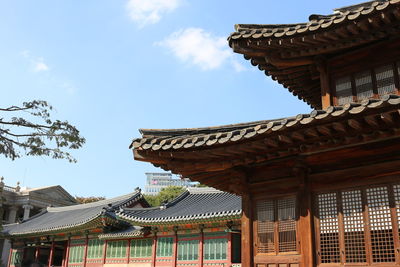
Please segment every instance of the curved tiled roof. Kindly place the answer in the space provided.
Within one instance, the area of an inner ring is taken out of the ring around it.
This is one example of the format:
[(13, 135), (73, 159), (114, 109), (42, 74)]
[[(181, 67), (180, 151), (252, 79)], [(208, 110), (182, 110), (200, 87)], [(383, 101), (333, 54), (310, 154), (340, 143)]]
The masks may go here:
[(210, 188), (190, 188), (167, 205), (153, 208), (137, 209), (131, 209), (127, 208), (123, 209), (117, 213), (117, 216), (133, 224), (146, 225), (155, 225), (176, 224), (207, 221), (206, 222), (239, 219), (241, 214), (241, 198), (235, 195)]
[(252, 38), (254, 39), (276, 37), (274, 38), (290, 37), (299, 34), (303, 34), (307, 32), (313, 32), (319, 30), (325, 30), (331, 27), (333, 27), (342, 23), (350, 22), (364, 16), (369, 16), (372, 12), (381, 11), (392, 6), (398, 5), (400, 4), (400, 0), (384, 0), (380, 1), (372, 1), (342, 8), (335, 9), (335, 13), (328, 15), (310, 15), (309, 19), (310, 21), (305, 23), (287, 24), (276, 24), (272, 25), (264, 24), (237, 24), (235, 27), (236, 32), (232, 33), (227, 40), (233, 40), (243, 38)]
[(361, 114), (370, 110), (391, 106), (394, 108), (400, 106), (400, 96), (396, 95), (386, 95), (381, 100), (373, 99), (365, 100), (360, 103), (352, 103), (341, 106), (332, 106), (324, 110), (315, 110), (308, 114), (300, 114), (296, 116), (281, 119), (264, 121), (253, 122), (246, 124), (238, 124), (236, 128), (235, 125), (208, 128), (172, 130), (142, 130), (140, 131), (147, 134), (142, 138), (134, 139), (130, 147), (136, 150), (145, 151), (155, 151), (190, 150), (222, 145), (226, 143), (232, 143), (265, 135), (305, 125), (309, 125), (347, 115), (354, 115)]
[(127, 228), (119, 231), (114, 231), (109, 233), (101, 234), (97, 237), (100, 239), (104, 239), (102, 240), (109, 239), (117, 239), (131, 237), (140, 237), (144, 236), (145, 232), (145, 230), (143, 227), (137, 226), (131, 226)]
[(98, 224), (102, 217), (104, 216), (110, 219), (115, 219), (115, 215), (111, 211), (127, 206), (143, 198), (143, 196), (140, 191), (134, 191), (136, 192), (114, 198), (90, 203), (63, 207), (49, 207), (44, 211), (20, 223), (7, 225), (4, 226), (2, 233), (6, 235), (17, 235), (40, 234), (58, 232), (68, 229), (71, 230), (75, 228), (84, 228)]
[(311, 15), (308, 22), (292, 24), (235, 24), (235, 32), (228, 37), (229, 45), (235, 52), (241, 54), (255, 66), (266, 74), (289, 90), (293, 95), (306, 102), (313, 108), (322, 109), (321, 94), (320, 71), (325, 68), (325, 63), (332, 59), (353, 51), (359, 48), (365, 48), (368, 53), (374, 53), (373, 46), (391, 39), (397, 39), (400, 33), (400, 0), (378, 0), (337, 9), (331, 15)]

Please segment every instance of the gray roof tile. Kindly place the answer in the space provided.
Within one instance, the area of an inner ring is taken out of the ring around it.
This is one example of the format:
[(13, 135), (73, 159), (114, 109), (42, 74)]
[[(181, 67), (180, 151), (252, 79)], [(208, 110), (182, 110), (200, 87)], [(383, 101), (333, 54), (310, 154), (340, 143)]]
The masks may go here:
[[(106, 214), (107, 210), (112, 210), (127, 206), (143, 198), (143, 195), (138, 191), (133, 192), (133, 193), (114, 198), (86, 204), (82, 204), (64, 207), (55, 207), (57, 208), (50, 207), (38, 214), (21, 223), (6, 225), (3, 228), (2, 233), (6, 235), (16, 235), (35, 234), (59, 231), (72, 228), (84, 226), (89, 223)], [(114, 215), (110, 211), (107, 215), (112, 217)]]
[(235, 195), (210, 188), (189, 188), (188, 190), (171, 202), (164, 206), (152, 208), (138, 209), (133, 209), (125, 208), (118, 212), (117, 211), (117, 216), (132, 223), (140, 225), (156, 225), (176, 223), (182, 223), (205, 220), (210, 221), (233, 219), (239, 218), (241, 214), (241, 198)]

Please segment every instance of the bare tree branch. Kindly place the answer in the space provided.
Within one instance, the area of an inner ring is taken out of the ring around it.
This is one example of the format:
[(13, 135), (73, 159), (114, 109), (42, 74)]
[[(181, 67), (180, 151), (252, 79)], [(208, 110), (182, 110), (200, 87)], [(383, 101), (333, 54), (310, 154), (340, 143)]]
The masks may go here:
[(78, 149), (84, 145), (85, 139), (80, 134), (78, 129), (66, 121), (54, 120), (53, 122), (50, 118), (50, 113), (54, 108), (45, 101), (39, 100), (35, 100), (28, 102), (24, 102), (22, 106), (12, 106), (5, 108), (0, 108), (0, 154), (13, 160), (21, 156), (22, 150), (25, 155), (38, 156), (48, 156), (59, 159), (66, 159), (71, 162), (76, 162), (76, 159), (72, 157), (70, 153), (61, 149)]

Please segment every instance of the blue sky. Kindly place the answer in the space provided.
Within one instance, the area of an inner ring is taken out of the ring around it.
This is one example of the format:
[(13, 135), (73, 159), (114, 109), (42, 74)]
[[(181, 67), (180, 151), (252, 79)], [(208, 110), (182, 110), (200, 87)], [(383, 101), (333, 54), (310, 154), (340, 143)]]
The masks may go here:
[(14, 161), (0, 157), (0, 176), (4, 176), (6, 184), (13, 185), (20, 180), (22, 186), (33, 187), (60, 184), (73, 195), (92, 195), (109, 197), (130, 192), (136, 187), (144, 187), (145, 172), (159, 171), (148, 163), (134, 161), (132, 153), (128, 148), (131, 140), (139, 135), (138, 128), (178, 128), (211, 126), (283, 117), (311, 111), (308, 106), (254, 67), (240, 55), (232, 53), (226, 41), (236, 23), (294, 23), (307, 21), (310, 14), (330, 14), (333, 8), (354, 4), (359, 2), (342, 0), (328, 1), (293, 1), (179, 0), (94, 0), (80, 1), (26, 0), (22, 1), (0, 1), (0, 74), (1, 97), (0, 106), (4, 107), (35, 99), (47, 100), (56, 108), (53, 117), (68, 121), (78, 127), (87, 142), (81, 150), (71, 152), (79, 162), (75, 164), (44, 157), (24, 157)]

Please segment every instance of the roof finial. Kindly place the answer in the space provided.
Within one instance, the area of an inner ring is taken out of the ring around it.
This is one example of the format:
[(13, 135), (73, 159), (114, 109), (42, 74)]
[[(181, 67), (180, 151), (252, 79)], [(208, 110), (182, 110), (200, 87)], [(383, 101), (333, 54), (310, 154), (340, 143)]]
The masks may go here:
[(21, 186), (20, 188), (20, 183), (18, 180), (17, 185), (15, 188), (15, 191), (18, 192), (20, 192)]
[(3, 175), (0, 179), (0, 188), (4, 188), (4, 184), (5, 186), (4, 182), (4, 178)]

